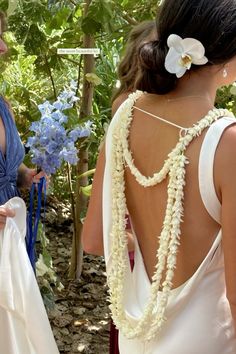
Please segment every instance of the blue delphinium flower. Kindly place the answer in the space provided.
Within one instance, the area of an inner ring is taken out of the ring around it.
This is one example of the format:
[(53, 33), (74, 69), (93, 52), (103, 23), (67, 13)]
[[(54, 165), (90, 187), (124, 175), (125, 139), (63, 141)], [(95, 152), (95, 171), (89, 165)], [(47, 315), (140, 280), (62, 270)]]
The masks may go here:
[(83, 126), (79, 126), (74, 129), (69, 133), (69, 137), (74, 141), (76, 141), (81, 138), (86, 138), (90, 136), (92, 128), (92, 123), (91, 121), (87, 121)]
[(90, 136), (92, 127), (92, 123), (91, 121), (87, 121), (82, 128), (80, 134), (79, 138), (83, 138), (88, 137)]
[(50, 114), (54, 108), (53, 105), (51, 105), (49, 101), (46, 101), (42, 104), (38, 105), (38, 108), (42, 115), (49, 113)]
[(48, 100), (38, 106), (41, 116), (40, 120), (31, 124), (30, 129), (34, 134), (34, 136), (29, 137), (26, 145), (30, 148), (30, 152), (32, 156), (32, 162), (37, 165), (48, 174), (54, 174), (64, 161), (75, 165), (78, 161), (78, 152), (75, 144), (78, 139), (82, 138), (86, 138), (90, 136), (92, 129), (92, 122), (88, 121), (83, 126), (78, 126), (74, 129), (70, 131), (65, 129), (64, 125), (68, 120), (67, 114), (63, 112), (72, 107), (78, 99), (75, 94), (76, 90), (76, 82), (71, 82), (70, 88), (65, 89), (57, 98), (57, 99), (52, 105)]

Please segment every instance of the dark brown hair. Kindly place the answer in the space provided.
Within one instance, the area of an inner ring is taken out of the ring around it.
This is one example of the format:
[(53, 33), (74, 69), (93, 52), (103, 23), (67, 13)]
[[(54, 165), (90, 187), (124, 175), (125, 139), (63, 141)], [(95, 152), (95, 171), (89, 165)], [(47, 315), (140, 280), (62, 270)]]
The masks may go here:
[(118, 67), (118, 78), (120, 82), (120, 87), (116, 91), (112, 98), (112, 102), (120, 95), (125, 92), (128, 92), (134, 90), (135, 81), (137, 73), (138, 67), (138, 50), (141, 44), (145, 43), (145, 41), (150, 41), (150, 39), (155, 38), (156, 29), (156, 25), (155, 21), (144, 21), (132, 28), (129, 35), (125, 49), (124, 55)]
[[(164, 66), (165, 58), (168, 52), (167, 39), (170, 34), (176, 34), (184, 38), (190, 37), (200, 40), (204, 46), (206, 51), (206, 56), (209, 61), (207, 65), (226, 63), (236, 55), (236, 0), (165, 0), (160, 9), (157, 19), (157, 25), (158, 41), (154, 41), (144, 44), (139, 51), (140, 74), (137, 79), (136, 88), (152, 93), (161, 94), (165, 94), (175, 89), (177, 82), (176, 76), (167, 72)], [(192, 69), (196, 70), (200, 67), (192, 65)]]

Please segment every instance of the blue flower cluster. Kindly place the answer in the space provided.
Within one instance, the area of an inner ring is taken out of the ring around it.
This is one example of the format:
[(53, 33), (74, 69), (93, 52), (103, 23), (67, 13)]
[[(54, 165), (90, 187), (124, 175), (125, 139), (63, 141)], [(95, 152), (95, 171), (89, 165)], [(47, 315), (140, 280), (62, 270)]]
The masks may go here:
[(63, 161), (65, 161), (71, 164), (76, 164), (78, 160), (78, 152), (75, 144), (78, 139), (89, 137), (92, 130), (92, 125), (91, 121), (87, 121), (84, 125), (75, 127), (73, 130), (67, 130), (64, 125), (69, 120), (64, 111), (73, 107), (74, 104), (78, 99), (75, 94), (75, 86), (73, 81), (68, 89), (66, 89), (58, 96), (56, 101), (52, 105), (48, 100), (38, 106), (41, 114), (40, 120), (32, 123), (30, 130), (35, 133), (33, 137), (29, 137), (26, 146), (30, 147), (30, 151), (32, 158), (32, 162), (37, 165), (48, 174), (54, 174), (61, 165)]

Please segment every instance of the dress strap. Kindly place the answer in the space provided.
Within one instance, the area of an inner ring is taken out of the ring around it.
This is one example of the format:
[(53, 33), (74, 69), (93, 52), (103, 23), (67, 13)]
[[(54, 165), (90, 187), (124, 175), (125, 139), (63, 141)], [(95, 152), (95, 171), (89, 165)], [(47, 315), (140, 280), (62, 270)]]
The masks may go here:
[(133, 106), (134, 109), (136, 109), (141, 112), (146, 114), (163, 122), (180, 129), (182, 131), (186, 131), (190, 128), (183, 127), (170, 121), (155, 115), (136, 106)]
[(201, 147), (199, 159), (198, 175), (199, 181), (199, 187), (202, 200), (205, 207), (208, 212), (214, 220), (221, 224), (221, 205), (215, 190), (213, 173), (215, 152), (220, 141), (222, 135), (225, 129), (232, 124), (236, 124), (236, 120), (234, 118), (226, 117), (221, 118), (210, 126), (206, 134)]

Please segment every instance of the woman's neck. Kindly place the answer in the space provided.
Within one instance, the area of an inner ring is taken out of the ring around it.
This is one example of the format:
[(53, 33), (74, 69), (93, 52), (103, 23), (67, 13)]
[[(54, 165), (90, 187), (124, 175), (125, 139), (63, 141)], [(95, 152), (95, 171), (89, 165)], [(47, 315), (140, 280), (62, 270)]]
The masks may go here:
[(214, 79), (209, 72), (202, 72), (199, 74), (194, 72), (179, 80), (179, 81), (176, 89), (172, 92), (167, 95), (167, 99), (174, 100), (180, 98), (187, 98), (192, 99), (190, 98), (196, 99), (194, 98), (202, 99), (208, 100), (214, 107), (215, 98), (216, 96), (217, 86), (214, 81)]

